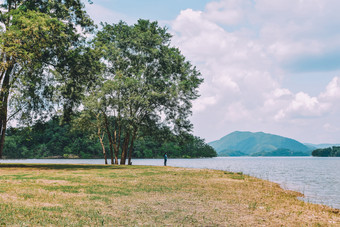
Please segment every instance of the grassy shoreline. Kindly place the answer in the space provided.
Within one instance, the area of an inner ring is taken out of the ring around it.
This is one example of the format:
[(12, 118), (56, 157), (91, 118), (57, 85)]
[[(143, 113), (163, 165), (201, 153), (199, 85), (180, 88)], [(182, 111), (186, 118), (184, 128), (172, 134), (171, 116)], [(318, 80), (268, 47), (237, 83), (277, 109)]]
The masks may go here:
[(99, 226), (103, 225), (122, 226), (162, 226), (166, 225), (177, 226), (308, 226), (340, 226), (340, 211), (323, 205), (306, 203), (298, 199), (302, 194), (296, 192), (284, 190), (277, 184), (238, 173), (234, 173), (215, 170), (149, 166), (115, 166), (93, 165), (29, 164), (0, 164), (0, 225), (29, 225), (77, 226), (82, 225)]

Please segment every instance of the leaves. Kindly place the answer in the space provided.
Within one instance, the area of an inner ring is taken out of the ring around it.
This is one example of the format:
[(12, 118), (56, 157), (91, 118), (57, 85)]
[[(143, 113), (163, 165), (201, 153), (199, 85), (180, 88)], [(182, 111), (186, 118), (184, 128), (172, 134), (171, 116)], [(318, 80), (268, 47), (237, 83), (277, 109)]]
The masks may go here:
[(197, 89), (202, 80), (198, 71), (182, 56), (177, 48), (170, 47), (170, 41), (171, 35), (167, 33), (166, 28), (159, 27), (157, 22), (151, 22), (147, 20), (139, 20), (135, 25), (129, 26), (123, 22), (111, 25), (102, 23), (103, 29), (97, 33), (94, 43), (96, 47), (102, 50), (104, 61), (106, 65), (106, 69), (105, 80), (112, 81), (112, 89), (115, 90), (115, 96), (111, 96), (115, 101), (110, 103), (116, 103), (111, 108), (118, 108), (118, 102), (123, 107), (120, 112), (123, 118), (129, 120), (130, 124), (137, 125), (143, 124), (146, 119), (154, 115), (166, 115), (165, 119), (168, 124), (172, 124), (178, 131), (183, 129), (190, 130), (190, 123), (185, 119), (190, 115), (191, 101), (198, 98)]
[[(65, 101), (63, 105), (68, 111), (78, 104), (83, 91), (82, 82), (94, 80), (94, 73), (88, 72), (100, 71), (96, 58), (91, 48), (85, 46), (85, 40), (76, 29), (82, 28), (86, 31), (90, 31), (94, 24), (83, 9), (84, 5), (78, 0), (58, 1), (54, 0), (48, 1), (41, 0), (33, 1), (20, 1), (7, 1), (2, 6), (2, 13), (0, 19), (4, 28), (0, 34), (0, 48), (1, 52), (0, 75), (6, 75), (10, 78), (6, 84), (1, 80), (0, 90), (4, 91), (5, 87), (10, 87), (10, 103), (14, 113), (21, 109), (21, 119), (33, 119), (33, 114), (37, 117), (47, 111), (50, 112), (54, 107), (55, 102)], [(0, 106), (0, 110), (8, 107)]]
[[(74, 67), (76, 64), (65, 63), (66, 59), (84, 59), (85, 54), (79, 54), (71, 57), (72, 51), (77, 49), (84, 45), (85, 40), (84, 33), (91, 31), (93, 28), (93, 23), (84, 10), (84, 6), (80, 0), (37, 0), (33, 1), (27, 0), (6, 0), (0, 7), (0, 21), (1, 25), (0, 36), (0, 128), (1, 135), (0, 148), (0, 158), (1, 158), (8, 118), (8, 111), (12, 117), (18, 112), (21, 119), (30, 122), (38, 119), (43, 115), (47, 115), (53, 111), (55, 103), (51, 101), (59, 101), (53, 95), (58, 87), (56, 82), (63, 83), (58, 81), (56, 75), (60, 75), (65, 66), (72, 66), (76, 69), (68, 73), (68, 77), (78, 77), (67, 81), (67, 82), (79, 80), (79, 75), (84, 75), (84, 71), (78, 67)], [(72, 107), (75, 100), (79, 98), (73, 91), (71, 97), (67, 97), (67, 105)], [(68, 82), (59, 87), (64, 87), (72, 89)], [(82, 32), (77, 32), (80, 28)], [(78, 88), (78, 92), (83, 90)], [(8, 110), (9, 104), (11, 108)]]

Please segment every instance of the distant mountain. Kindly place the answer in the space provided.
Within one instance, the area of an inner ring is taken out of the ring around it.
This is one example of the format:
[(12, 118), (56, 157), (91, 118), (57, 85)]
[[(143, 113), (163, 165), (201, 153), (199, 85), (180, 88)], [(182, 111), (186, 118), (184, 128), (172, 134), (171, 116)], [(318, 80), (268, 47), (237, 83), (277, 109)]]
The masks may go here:
[(313, 148), (307, 146), (295, 140), (288, 138), (276, 135), (260, 132), (253, 133), (251, 132), (244, 132), (236, 131), (225, 136), (219, 140), (215, 141), (209, 143), (217, 152), (219, 156), (306, 156), (310, 155)]
[(319, 149), (327, 148), (335, 146), (340, 146), (340, 144), (316, 144), (304, 143), (304, 145), (311, 147), (314, 149), (318, 149), (321, 148)]

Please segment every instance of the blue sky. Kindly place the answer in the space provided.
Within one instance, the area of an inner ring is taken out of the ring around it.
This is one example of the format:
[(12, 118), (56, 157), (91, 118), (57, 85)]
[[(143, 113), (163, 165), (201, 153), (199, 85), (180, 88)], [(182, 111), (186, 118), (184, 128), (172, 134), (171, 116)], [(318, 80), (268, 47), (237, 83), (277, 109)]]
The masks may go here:
[(140, 18), (154, 20), (161, 22), (166, 26), (166, 22), (173, 20), (177, 17), (180, 11), (186, 9), (191, 8), (195, 10), (203, 10), (205, 6), (210, 0), (171, 0), (173, 1), (165, 0), (145, 0), (141, 1), (135, 0), (94, 0), (92, 5), (87, 4), (87, 8), (92, 12), (91, 14), (97, 23), (101, 21), (110, 22), (115, 22), (121, 20), (123, 20), (131, 24), (138, 20)]
[(93, 5), (86, 5), (89, 15), (97, 22), (117, 23), (120, 19), (132, 24), (139, 18), (157, 20), (162, 26), (166, 26), (173, 35), (172, 44), (180, 49), (185, 56), (200, 70), (205, 81), (200, 90), (201, 97), (194, 103), (192, 121), (194, 125), (194, 134), (206, 139), (208, 142), (219, 138), (235, 130), (248, 131), (263, 131), (296, 139), (302, 142), (319, 143), (340, 143), (340, 91), (340, 8), (340, 1), (335, 0), (168, 0), (93, 0)]
[(174, 0), (170, 1), (166, 0), (108, 0), (94, 0), (94, 3), (117, 12), (124, 14), (132, 18), (146, 18), (154, 20), (174, 20), (178, 13), (182, 10), (189, 8), (200, 10), (204, 9), (205, 4), (209, 2), (209, 0)]

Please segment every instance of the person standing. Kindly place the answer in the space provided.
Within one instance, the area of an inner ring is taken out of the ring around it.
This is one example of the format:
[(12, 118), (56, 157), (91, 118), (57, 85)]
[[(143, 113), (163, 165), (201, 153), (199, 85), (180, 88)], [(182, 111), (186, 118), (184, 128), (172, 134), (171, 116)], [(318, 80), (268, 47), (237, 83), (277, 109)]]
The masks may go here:
[(167, 152), (165, 152), (164, 155), (164, 166), (168, 165), (167, 164)]

